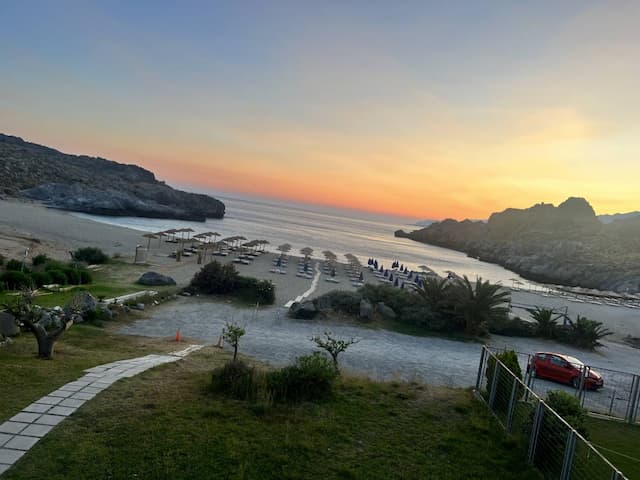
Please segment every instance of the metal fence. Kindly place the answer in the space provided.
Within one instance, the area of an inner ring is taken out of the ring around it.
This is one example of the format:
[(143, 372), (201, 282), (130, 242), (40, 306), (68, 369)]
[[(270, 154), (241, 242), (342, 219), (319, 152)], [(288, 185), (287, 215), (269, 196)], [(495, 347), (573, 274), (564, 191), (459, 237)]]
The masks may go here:
[(487, 347), (483, 347), (476, 382), (476, 396), (484, 402), (509, 434), (513, 437), (530, 463), (543, 473), (544, 477), (549, 479), (574, 480), (622, 480), (627, 478), (572, 427), (544, 402), (544, 400), (508, 369)]
[[(528, 368), (532, 359), (532, 354), (517, 352), (518, 358), (525, 382), (534, 392), (543, 397), (551, 390), (561, 390), (576, 396), (580, 399), (582, 405), (587, 411), (610, 417), (630, 423), (640, 423), (640, 375), (588, 365), (575, 365), (583, 372), (580, 376), (581, 380), (576, 388), (568, 384), (559, 383), (537, 377)], [(605, 386), (596, 390), (589, 389), (583, 379), (587, 379), (590, 371), (595, 371), (600, 374)]]

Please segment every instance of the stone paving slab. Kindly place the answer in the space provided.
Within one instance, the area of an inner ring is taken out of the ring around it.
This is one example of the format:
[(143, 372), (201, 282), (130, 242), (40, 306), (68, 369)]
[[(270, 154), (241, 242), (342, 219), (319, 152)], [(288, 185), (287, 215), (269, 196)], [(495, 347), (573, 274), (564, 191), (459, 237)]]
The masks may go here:
[(8, 442), (4, 446), (5, 449), (21, 450), (25, 451), (30, 449), (32, 446), (36, 444), (40, 437), (35, 437), (20, 435), (16, 435)]
[(0, 425), (0, 475), (7, 470), (44, 436), (67, 417), (71, 415), (86, 402), (94, 398), (97, 394), (122, 378), (129, 378), (157, 366), (177, 361), (191, 353), (204, 347), (201, 345), (191, 345), (182, 350), (165, 355), (152, 354), (134, 359), (117, 361), (87, 369), (82, 377), (66, 384), (47, 395), (37, 400), (7, 421)]
[(7, 421), (0, 425), (0, 433), (16, 434), (20, 433), (20, 432), (29, 425), (27, 423), (23, 423)]

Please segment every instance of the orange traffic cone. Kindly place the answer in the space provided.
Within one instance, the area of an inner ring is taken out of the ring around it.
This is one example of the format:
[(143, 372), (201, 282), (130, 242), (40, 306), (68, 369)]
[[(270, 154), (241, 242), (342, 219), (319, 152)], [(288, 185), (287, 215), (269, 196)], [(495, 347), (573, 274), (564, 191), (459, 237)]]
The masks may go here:
[(176, 332), (175, 340), (176, 342), (180, 342), (181, 338), (180, 330), (178, 329)]

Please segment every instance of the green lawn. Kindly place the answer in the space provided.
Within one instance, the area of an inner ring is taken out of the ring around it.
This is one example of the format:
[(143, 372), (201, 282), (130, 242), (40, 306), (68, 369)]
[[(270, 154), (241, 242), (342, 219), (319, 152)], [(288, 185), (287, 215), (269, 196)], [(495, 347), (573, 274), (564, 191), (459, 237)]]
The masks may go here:
[(54, 360), (41, 360), (36, 358), (37, 344), (32, 334), (24, 333), (14, 339), (12, 344), (0, 349), (0, 422), (6, 420), (37, 399), (64, 384), (81, 376), (84, 369), (112, 361), (175, 349), (176, 345), (164, 340), (139, 337), (131, 337), (113, 334), (107, 329), (86, 325), (75, 325), (66, 332), (56, 344)]
[(600, 449), (601, 453), (630, 479), (640, 479), (640, 425), (631, 425), (623, 423), (593, 418), (589, 417), (588, 424), (590, 436), (590, 441)]
[(131, 379), (120, 381), (87, 404), (40, 442), (3, 477), (7, 479), (117, 479), (121, 478), (156, 479), (294, 479), (318, 478), (407, 479), (534, 479), (539, 477), (523, 460), (520, 453), (468, 390), (433, 388), (415, 384), (375, 383), (359, 379), (346, 379), (341, 382), (334, 398), (326, 403), (267, 407), (255, 406), (210, 393), (208, 387), (211, 369), (229, 358), (227, 354), (209, 348), (176, 363), (156, 368)]

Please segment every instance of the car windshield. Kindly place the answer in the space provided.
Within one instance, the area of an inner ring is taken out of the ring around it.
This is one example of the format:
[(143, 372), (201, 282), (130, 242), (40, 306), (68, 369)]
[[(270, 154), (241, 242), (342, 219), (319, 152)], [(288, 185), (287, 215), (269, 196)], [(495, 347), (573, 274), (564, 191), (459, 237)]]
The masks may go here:
[(585, 365), (583, 363), (583, 362), (574, 357), (570, 356), (567, 356), (565, 357), (568, 362), (574, 365), (581, 366)]

